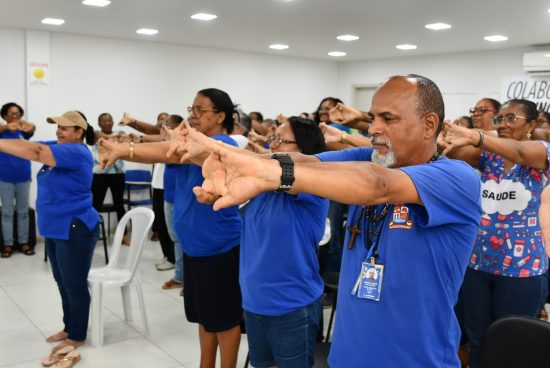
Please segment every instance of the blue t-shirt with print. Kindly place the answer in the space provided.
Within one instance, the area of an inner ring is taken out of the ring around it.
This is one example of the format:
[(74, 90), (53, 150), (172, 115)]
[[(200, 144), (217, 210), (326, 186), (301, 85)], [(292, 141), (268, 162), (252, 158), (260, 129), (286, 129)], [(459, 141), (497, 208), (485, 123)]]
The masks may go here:
[[(23, 159), (6, 153), (0, 152), (0, 181), (12, 183), (22, 183), (31, 180), (31, 164), (29, 160)], [(18, 130), (14, 131), (5, 130), (0, 133), (0, 139), (23, 139), (28, 140), (32, 135)]]
[[(379, 225), (378, 254), (377, 263), (385, 266), (379, 301), (361, 299), (351, 293), (368, 253), (367, 238), (370, 230), (363, 215), (359, 224), (362, 232), (356, 237), (353, 248), (347, 249), (351, 231), (346, 231), (338, 294), (338, 310), (329, 361), (331, 367), (432, 367), (461, 367), (457, 355), (460, 337), (460, 331), (453, 309), (472, 248), (480, 217), (480, 181), (474, 170), (463, 162), (444, 158), (426, 164), (399, 168), (410, 177), (415, 186), (423, 205), (409, 204), (389, 204), (386, 218)], [(370, 161), (373, 150), (369, 147), (324, 153), (317, 156), (323, 161)], [(359, 206), (351, 206), (348, 218), (349, 224), (355, 224), (360, 210)], [(376, 207), (379, 214), (384, 204)]]
[[(546, 273), (548, 268), (548, 258), (546, 254), (538, 217), (541, 193), (548, 184), (550, 176), (549, 171), (539, 170), (527, 166), (515, 165), (506, 173), (504, 169), (504, 157), (487, 151), (482, 151), (479, 166), (482, 184), (482, 216), (479, 231), (469, 265), (473, 269), (498, 275), (514, 277), (523, 277), (538, 276)], [(546, 148), (547, 159), (550, 164), (550, 143), (540, 141)]]
[(319, 299), (323, 291), (324, 285), (320, 275), (317, 254), (317, 245), (323, 236), (328, 208), (328, 200), (308, 194), (291, 195), (286, 193), (266, 192), (249, 201), (243, 223), (240, 254), (240, 282), (244, 309), (253, 313), (274, 316), (286, 314), (310, 304)]
[[(176, 180), (174, 203), (174, 217), (173, 222), (175, 231), (183, 252), (188, 256), (195, 257), (208, 256), (225, 253), (238, 246), (240, 241), (242, 221), (236, 205), (217, 211), (213, 210), (212, 205), (199, 203), (192, 190), (194, 186), (201, 186), (204, 180), (201, 167), (193, 164), (184, 164), (178, 174)], [(225, 135), (218, 135), (210, 138), (218, 140), (237, 147), (236, 141)]]
[(43, 166), (37, 174), (37, 183), (38, 190), (36, 203), (39, 233), (44, 237), (69, 240), (70, 224), (73, 218), (80, 219), (90, 231), (99, 223), (99, 215), (92, 205), (91, 187), (93, 175), (93, 158), (91, 152), (84, 144), (76, 143), (57, 144), (56, 142), (41, 142), (49, 145), (56, 162), (56, 167)]

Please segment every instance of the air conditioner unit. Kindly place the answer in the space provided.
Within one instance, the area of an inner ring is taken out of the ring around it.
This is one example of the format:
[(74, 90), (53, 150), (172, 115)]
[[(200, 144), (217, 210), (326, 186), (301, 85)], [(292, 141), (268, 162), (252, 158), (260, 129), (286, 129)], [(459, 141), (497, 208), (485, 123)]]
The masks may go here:
[(529, 52), (523, 54), (523, 67), (524, 71), (530, 74), (550, 74), (550, 50), (545, 51)]

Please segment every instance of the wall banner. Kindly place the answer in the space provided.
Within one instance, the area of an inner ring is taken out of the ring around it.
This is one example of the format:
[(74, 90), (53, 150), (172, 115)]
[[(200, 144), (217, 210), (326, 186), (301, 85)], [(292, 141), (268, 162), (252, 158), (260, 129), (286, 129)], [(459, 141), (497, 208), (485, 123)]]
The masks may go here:
[(522, 75), (524, 76), (510, 77), (503, 78), (501, 88), (500, 98), (502, 103), (511, 99), (526, 99), (532, 101), (537, 104), (537, 110), (550, 111), (550, 75), (546, 76), (532, 76)]

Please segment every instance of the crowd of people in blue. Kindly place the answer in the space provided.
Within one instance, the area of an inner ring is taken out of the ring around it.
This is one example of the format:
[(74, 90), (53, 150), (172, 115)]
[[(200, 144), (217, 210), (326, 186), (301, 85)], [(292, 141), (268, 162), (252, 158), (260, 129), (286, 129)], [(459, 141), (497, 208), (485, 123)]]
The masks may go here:
[(376, 89), (369, 112), (360, 111), (331, 96), (322, 100), (315, 112), (265, 119), (259, 112), (243, 113), (226, 92), (212, 87), (198, 91), (185, 118), (161, 112), (155, 125), (124, 115), (119, 123), (140, 133), (115, 132), (111, 114), (99, 115), (97, 132), (81, 111), (70, 111), (46, 119), (57, 126), (57, 141), (32, 142), (36, 125), (23, 119), (24, 109), (14, 102), (1, 108), (0, 143), (0, 197), (2, 204), (3, 259), (18, 251), (33, 256), (35, 247), (28, 242), (30, 161), (39, 162), (36, 205), (39, 234), (43, 236), (63, 306), (63, 328), (46, 340), (56, 346), (42, 364), (75, 363), (81, 358), (75, 349), (85, 343), (90, 301), (86, 280), (98, 235), (99, 213), (108, 188), (119, 220), (123, 215), (124, 161), (154, 164), (153, 176), (155, 225), (164, 258), (156, 267), (160, 270), (174, 269), (174, 274), (162, 288), (180, 288), (187, 320), (198, 324), (202, 367), (215, 367), (218, 352), (222, 367), (235, 367), (243, 328), (248, 335), (250, 364), (254, 367), (313, 367), (316, 343), (323, 334), (323, 302), (327, 303), (323, 277), (328, 271), (339, 275), (337, 299), (337, 311), (328, 363), (331, 367), (461, 367), (459, 351), (468, 350), (470, 367), (476, 368), (483, 336), (493, 322), (509, 315), (537, 316), (544, 314), (548, 291), (548, 255), (550, 248), (550, 142), (550, 113), (538, 111), (532, 101), (518, 99), (502, 102), (485, 97), (455, 122), (446, 120), (443, 96), (434, 81), (414, 74), (389, 77)]

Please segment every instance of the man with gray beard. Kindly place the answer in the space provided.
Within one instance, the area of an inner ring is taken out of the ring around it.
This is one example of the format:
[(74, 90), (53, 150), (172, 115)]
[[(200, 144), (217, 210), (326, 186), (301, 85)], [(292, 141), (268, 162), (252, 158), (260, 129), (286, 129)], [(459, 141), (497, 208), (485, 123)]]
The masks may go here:
[(329, 361), (330, 367), (461, 367), (457, 355), (460, 333), (453, 309), (480, 221), (480, 184), (478, 176), (471, 167), (463, 162), (439, 157), (436, 148), (436, 139), (444, 118), (443, 99), (437, 86), (429, 79), (416, 75), (392, 76), (381, 84), (374, 95), (369, 115), (372, 120), (369, 132), (373, 137), (372, 146), (324, 153), (313, 156), (279, 154), (267, 159), (215, 142), (183, 126), (173, 141), (172, 152), (189, 155), (195, 154), (199, 145), (212, 153), (203, 165), (204, 185), (193, 189), (199, 201), (214, 204), (214, 210), (243, 202), (265, 191), (286, 191), (292, 194), (309, 193), (351, 205), (349, 215), (340, 276), (335, 327)]

